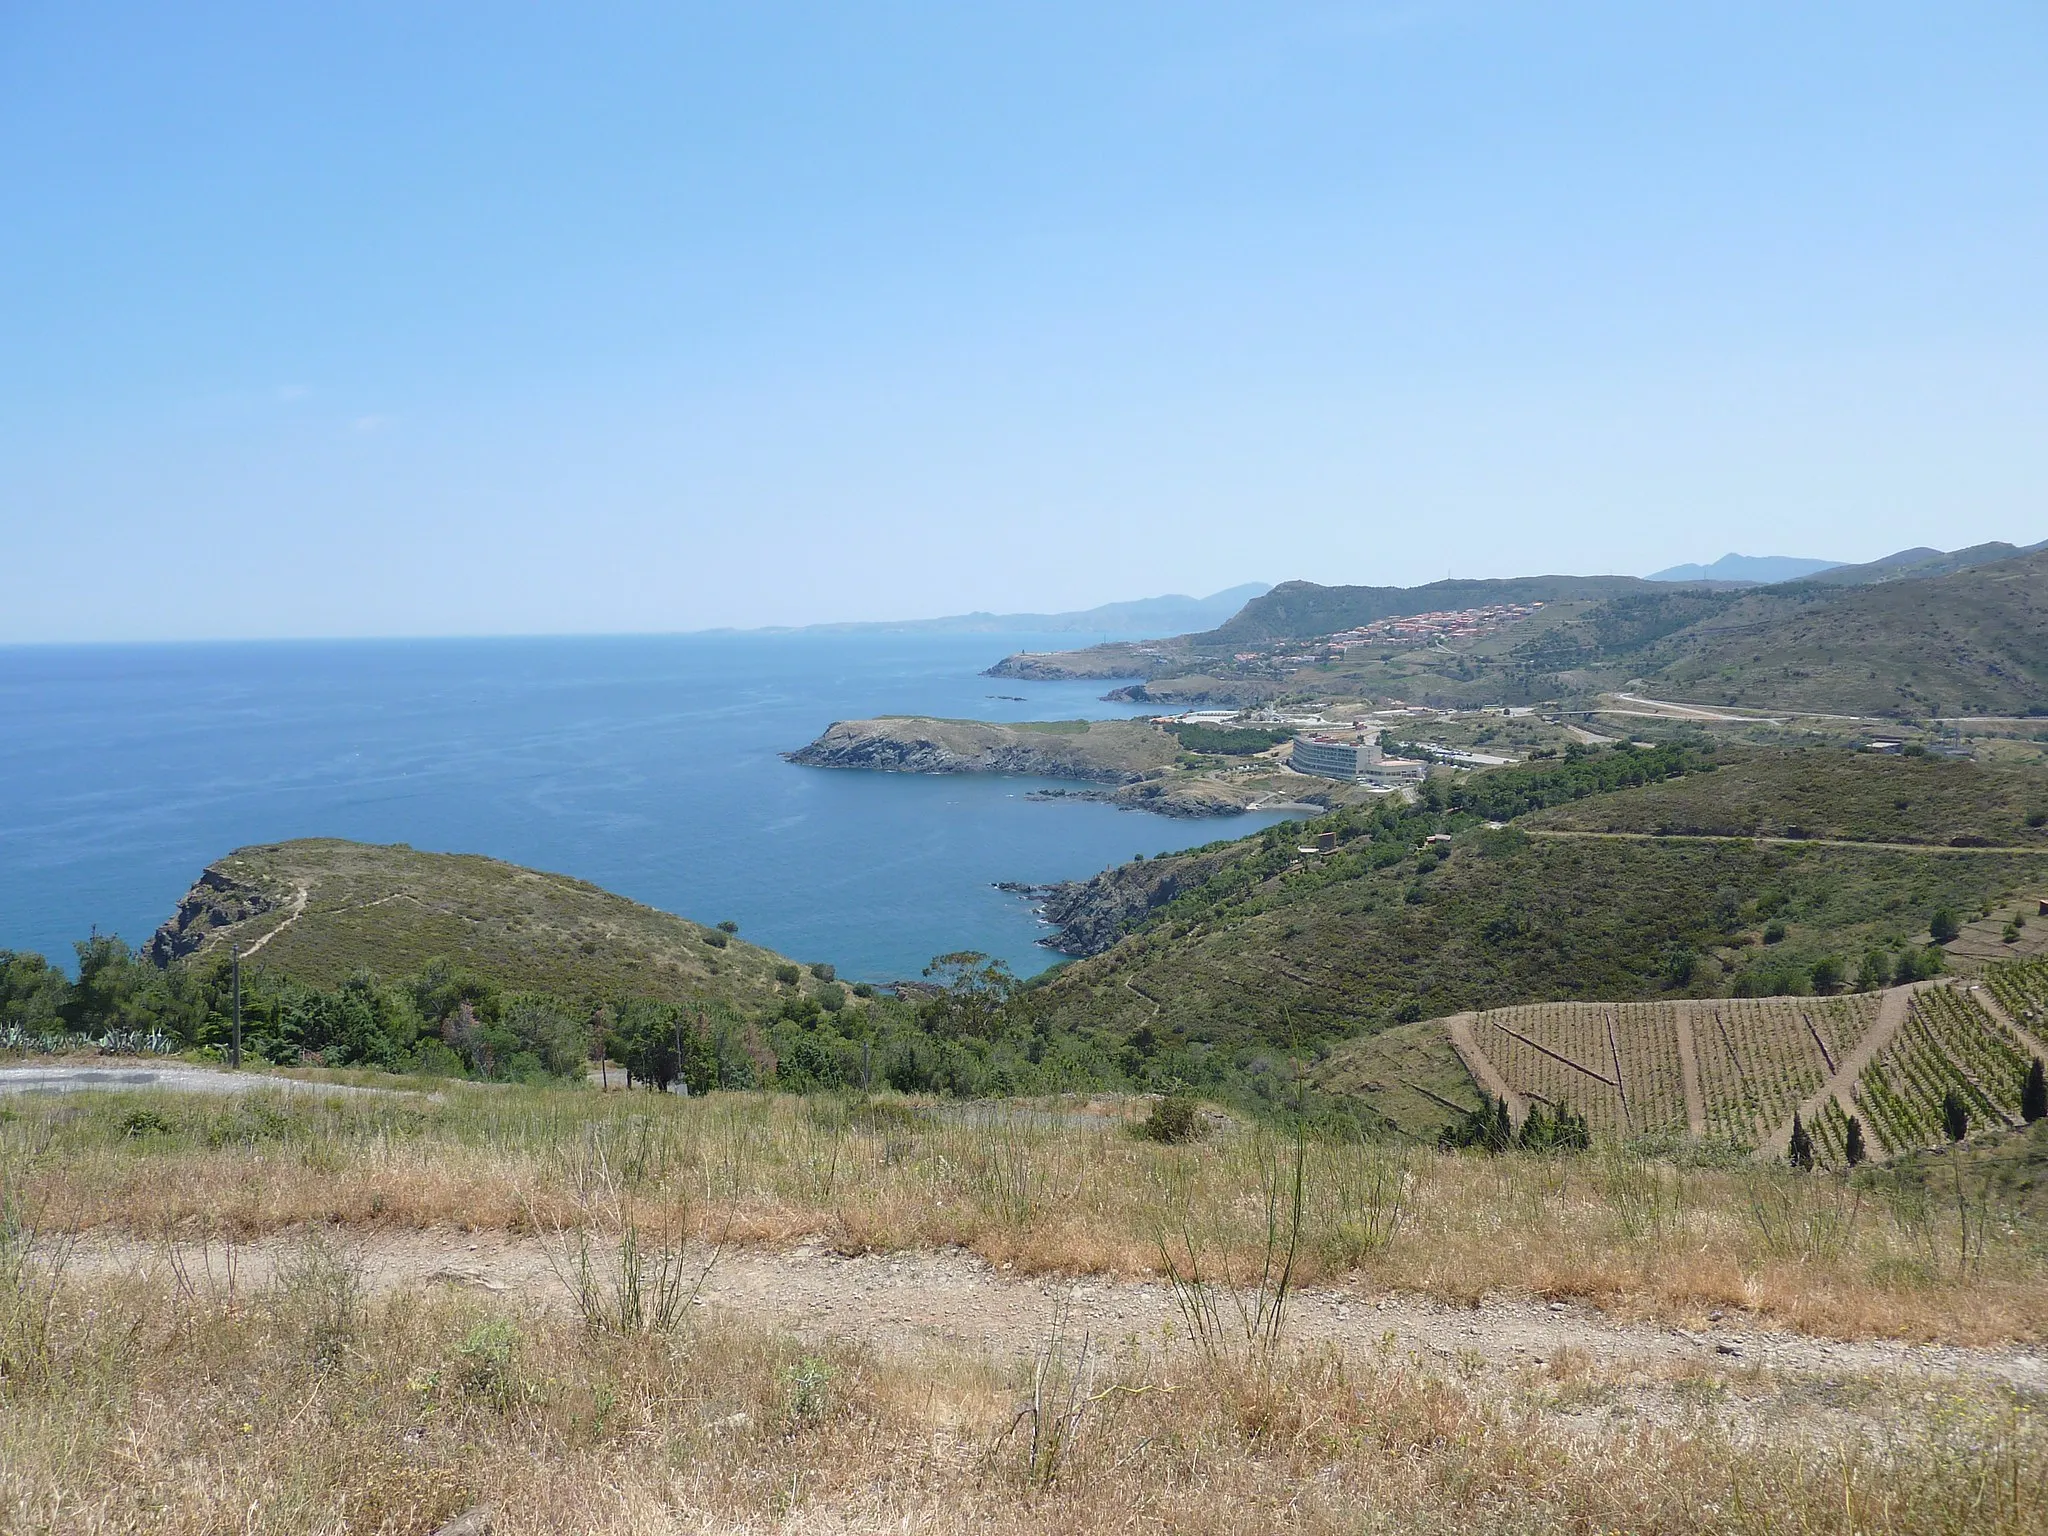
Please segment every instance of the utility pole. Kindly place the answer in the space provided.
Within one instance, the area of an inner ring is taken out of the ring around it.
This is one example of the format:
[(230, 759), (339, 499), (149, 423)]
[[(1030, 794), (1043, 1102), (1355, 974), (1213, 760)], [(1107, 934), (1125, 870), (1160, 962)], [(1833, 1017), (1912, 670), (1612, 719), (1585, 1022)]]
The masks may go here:
[(238, 1069), (241, 1065), (242, 1049), (242, 1024), (240, 970), (240, 951), (238, 941), (232, 949), (232, 976), (233, 1014), (231, 1056), (231, 1066)]

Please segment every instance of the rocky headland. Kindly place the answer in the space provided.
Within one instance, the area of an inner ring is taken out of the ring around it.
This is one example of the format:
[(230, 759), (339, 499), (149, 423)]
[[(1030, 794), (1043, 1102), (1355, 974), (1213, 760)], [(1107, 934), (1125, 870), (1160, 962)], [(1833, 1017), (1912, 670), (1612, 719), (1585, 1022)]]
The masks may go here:
[(886, 717), (836, 722), (817, 739), (785, 758), (796, 765), (927, 774), (997, 773), (1080, 780), (1110, 784), (1134, 783), (1171, 768), (1179, 753), (1176, 739), (1153, 722), (1134, 720), (1037, 722), (1007, 724), (922, 717)]

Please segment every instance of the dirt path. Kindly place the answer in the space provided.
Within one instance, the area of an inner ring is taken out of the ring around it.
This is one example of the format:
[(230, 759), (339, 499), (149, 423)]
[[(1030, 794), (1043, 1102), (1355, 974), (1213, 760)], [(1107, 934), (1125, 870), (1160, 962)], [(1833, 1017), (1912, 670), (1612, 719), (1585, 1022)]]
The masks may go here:
[[(1856, 1087), (1869, 1063), (1889, 1044), (1909, 1017), (1913, 997), (1921, 991), (1944, 982), (1918, 982), (1884, 991), (1876, 1020), (1816, 1092), (1796, 1108), (1798, 1117), (1809, 1126), (1832, 1097), (1846, 1116), (1856, 1114), (1854, 1096)], [(1792, 1122), (1788, 1117), (1757, 1149), (1759, 1160), (1779, 1160), (1785, 1156), (1790, 1144)]]
[[(749, 1250), (717, 1254), (696, 1304), (815, 1338), (851, 1338), (893, 1351), (939, 1346), (1010, 1360), (1033, 1358), (1043, 1346), (1055, 1306), (1068, 1304), (1070, 1332), (1088, 1331), (1105, 1346), (1165, 1350), (1181, 1329), (1172, 1294), (1163, 1283), (1011, 1275), (957, 1250), (845, 1258), (812, 1246), (783, 1251)], [(1297, 1291), (1287, 1316), (1290, 1341), (1359, 1358), (1413, 1355), (1480, 1370), (1513, 1371), (1573, 1352), (1595, 1365), (1739, 1371), (1758, 1366), (1819, 1377), (1867, 1374), (1973, 1378), (2048, 1392), (2048, 1352), (2026, 1348), (1970, 1349), (1865, 1341), (1843, 1343), (1755, 1330), (1734, 1317), (1693, 1329), (1613, 1322), (1582, 1308), (1494, 1297), (1472, 1310), (1356, 1286)], [(429, 1231), (368, 1234), (346, 1250), (375, 1292), (445, 1284), (482, 1291), (560, 1313), (569, 1309), (570, 1295), (541, 1239)], [(71, 1257), (74, 1274), (172, 1270), (173, 1251), (129, 1238), (84, 1240)], [(235, 1249), (231, 1274), (237, 1295), (252, 1295), (300, 1251), (302, 1240), (285, 1237)], [(229, 1283), (228, 1253), (218, 1247), (178, 1249), (175, 1263), (198, 1286), (222, 1292)]]
[(309, 887), (300, 884), (296, 890), (290, 913), (283, 921), (256, 940), (245, 950), (241, 952), (245, 959), (257, 953), (274, 938), (297, 921), (304, 915), (309, 899)]
[(1512, 1089), (1477, 1042), (1471, 1027), (1475, 1014), (1468, 1012), (1447, 1017), (1441, 1021), (1456, 1051), (1469, 1071), (1488, 1093), (1507, 1102), (1515, 1124), (1519, 1126), (1526, 1118), (1528, 1111), (1527, 1099)]
[(1679, 1007), (1674, 1012), (1682, 1091), (1687, 1118), (1689, 1134), (1695, 1138), (1703, 1138), (1708, 1130), (1696, 1053), (1696, 1046), (1690, 1009)]
[(1814, 847), (1834, 847), (1874, 851), (1889, 851), (1949, 855), (2032, 855), (2048, 857), (2048, 846), (1955, 846), (1951, 845), (1727, 834), (1677, 834), (1569, 829), (1524, 828), (1527, 835), (1542, 838), (1670, 842), (1687, 841), (1722, 843), (1735, 842), (1779, 846)]
[(297, 1079), (266, 1072), (237, 1071), (180, 1065), (168, 1066), (133, 1060), (121, 1065), (39, 1065), (0, 1067), (0, 1096), (23, 1093), (60, 1093), (86, 1091), (164, 1091), (218, 1094), (233, 1094), (267, 1090), (329, 1096), (387, 1095), (397, 1090)]

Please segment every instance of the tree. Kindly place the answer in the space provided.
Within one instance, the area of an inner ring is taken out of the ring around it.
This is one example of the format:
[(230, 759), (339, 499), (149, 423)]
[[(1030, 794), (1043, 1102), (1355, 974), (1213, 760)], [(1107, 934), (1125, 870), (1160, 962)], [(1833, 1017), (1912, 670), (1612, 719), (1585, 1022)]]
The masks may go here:
[(1968, 1133), (1969, 1119), (1968, 1108), (1959, 1091), (1952, 1087), (1944, 1093), (1941, 1109), (1944, 1133), (1950, 1142), (1961, 1142)]
[(1887, 986), (1891, 980), (1893, 966), (1889, 952), (1879, 948), (1873, 948), (1864, 955), (1858, 974), (1858, 985), (1861, 990), (1878, 990)]
[(1828, 995), (1840, 989), (1844, 980), (1844, 965), (1837, 957), (1825, 956), (1813, 964), (1811, 974), (1812, 991), (1817, 995)]
[(2038, 1057), (2030, 1062), (2023, 1085), (2021, 1097), (2021, 1112), (2024, 1122), (2031, 1124), (2048, 1117), (2048, 1073), (2044, 1073), (2043, 1062)]
[(1929, 929), (1930, 935), (1936, 944), (1946, 944), (1957, 938), (1961, 929), (1956, 914), (1950, 909), (1945, 907), (1936, 910), (1930, 920)]
[(1788, 1160), (1793, 1167), (1802, 1171), (1810, 1171), (1814, 1166), (1814, 1151), (1811, 1137), (1798, 1114), (1795, 1110), (1788, 1152)]
[(1004, 962), (975, 951), (956, 951), (937, 956), (922, 972), (944, 989), (919, 1009), (919, 1020), (936, 1034), (951, 1037), (986, 1037), (993, 1034), (998, 1017), (1015, 992), (1018, 983)]
[(1859, 1117), (1849, 1116), (1845, 1141), (1845, 1159), (1850, 1168), (1857, 1166), (1867, 1160), (1867, 1149)]

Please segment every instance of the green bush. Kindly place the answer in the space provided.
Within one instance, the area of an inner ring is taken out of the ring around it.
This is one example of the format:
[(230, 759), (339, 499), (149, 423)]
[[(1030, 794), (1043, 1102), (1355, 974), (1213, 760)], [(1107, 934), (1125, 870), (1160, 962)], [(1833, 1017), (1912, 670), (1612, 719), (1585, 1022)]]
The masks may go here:
[(1205, 1129), (1195, 1102), (1184, 1096), (1169, 1094), (1157, 1100), (1140, 1130), (1147, 1139), (1170, 1145), (1184, 1144), (1200, 1138)]

